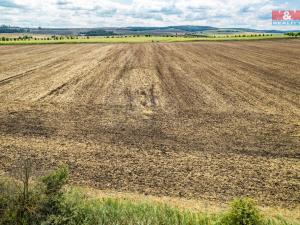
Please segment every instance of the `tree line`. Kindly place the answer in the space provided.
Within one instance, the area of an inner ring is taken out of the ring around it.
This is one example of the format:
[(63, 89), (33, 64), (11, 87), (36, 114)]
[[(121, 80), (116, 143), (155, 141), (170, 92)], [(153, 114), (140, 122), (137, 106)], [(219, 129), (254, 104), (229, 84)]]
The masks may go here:
[(300, 37), (300, 32), (289, 32), (285, 33), (285, 35), (292, 37)]

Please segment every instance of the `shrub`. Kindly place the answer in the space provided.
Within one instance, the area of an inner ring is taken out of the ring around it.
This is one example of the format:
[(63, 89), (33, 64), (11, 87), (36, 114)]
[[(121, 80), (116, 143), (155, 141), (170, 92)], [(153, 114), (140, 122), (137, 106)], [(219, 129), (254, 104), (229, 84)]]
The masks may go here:
[(246, 198), (244, 199), (238, 199), (234, 200), (231, 204), (231, 207), (228, 213), (225, 214), (222, 220), (222, 225), (262, 225), (263, 223), (262, 217), (260, 214), (259, 210), (255, 204), (253, 200)]
[(41, 209), (41, 213), (46, 216), (52, 215), (56, 215), (60, 213), (61, 204), (63, 200), (63, 191), (62, 189), (67, 182), (68, 180), (68, 171), (67, 167), (63, 166), (62, 166), (57, 169), (46, 176), (42, 177), (41, 181), (43, 186), (44, 186), (44, 190), (43, 191), (45, 195), (44, 203), (42, 205)]
[(21, 181), (18, 181), (2, 177), (0, 180), (0, 225), (8, 225), (12, 224), (17, 225), (39, 225), (49, 217), (59, 215), (62, 202), (63, 202), (63, 193), (62, 188), (67, 183), (68, 171), (65, 167), (60, 167), (41, 179), (41, 182), (34, 183), (30, 182), (30, 176), (31, 170), (29, 161), (26, 161), (22, 167)]
[(40, 202), (42, 201), (42, 196), (38, 190), (38, 188), (34, 186), (31, 189), (30, 184), (30, 165), (29, 161), (25, 161), (22, 166), (21, 181), (17, 181), (10, 179), (6, 178), (2, 178), (0, 183), (1, 189), (0, 197), (1, 201), (0, 220), (0, 224), (12, 224), (21, 225), (38, 224), (38, 220), (39, 218), (38, 214)]

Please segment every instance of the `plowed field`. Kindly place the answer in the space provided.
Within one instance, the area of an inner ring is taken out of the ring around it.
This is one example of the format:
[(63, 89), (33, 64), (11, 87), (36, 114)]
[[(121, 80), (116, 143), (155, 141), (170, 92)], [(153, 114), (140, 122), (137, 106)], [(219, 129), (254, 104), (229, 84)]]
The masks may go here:
[(293, 207), (300, 204), (300, 40), (278, 40), (274, 41), (177, 43), (111, 44), (0, 46), (0, 169), (13, 173), (22, 158), (28, 156), (34, 158), (37, 171), (47, 170), (62, 162), (69, 164), (73, 183), (98, 188), (163, 196), (177, 196), (223, 202), (238, 196), (250, 196), (258, 200), (261, 204)]

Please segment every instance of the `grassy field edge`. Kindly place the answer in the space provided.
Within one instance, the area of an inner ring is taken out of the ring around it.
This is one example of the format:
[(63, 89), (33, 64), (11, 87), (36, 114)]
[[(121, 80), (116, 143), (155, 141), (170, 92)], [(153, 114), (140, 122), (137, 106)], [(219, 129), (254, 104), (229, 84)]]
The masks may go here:
[[(157, 205), (166, 205), (172, 208), (176, 208), (180, 210), (186, 210), (190, 212), (199, 212), (205, 214), (220, 214), (229, 209), (229, 204), (221, 202), (216, 202), (200, 199), (192, 199), (174, 197), (164, 196), (157, 196), (147, 195), (136, 193), (119, 192), (110, 190), (101, 190), (88, 187), (76, 186), (69, 186), (70, 190), (73, 189), (85, 194), (88, 198), (101, 200), (104, 199), (113, 199), (122, 201), (123, 200), (138, 203), (145, 203)], [(295, 222), (295, 223), (300, 222), (300, 207), (292, 208), (286, 208), (271, 206), (259, 206), (258, 207), (265, 216), (272, 218), (289, 218), (289, 220)]]
[[(250, 199), (237, 199), (228, 204), (226, 208), (220, 209), (216, 211), (208, 209), (203, 209), (199, 211), (172, 205), (163, 201), (146, 200), (142, 197), (141, 199), (133, 199), (125, 196), (121, 198), (112, 195), (98, 197), (92, 196), (87, 193), (85, 189), (72, 187), (67, 190), (67, 199), (70, 205), (76, 205), (79, 198), (81, 202), (80, 205), (85, 205), (90, 212), (100, 210), (94, 215), (103, 215), (103, 212), (110, 211), (109, 215), (114, 215), (114, 217), (106, 218), (109, 224), (169, 224), (210, 225), (228, 225), (238, 224), (240, 223), (230, 222), (223, 218), (239, 214), (240, 216), (246, 208), (249, 207), (248, 203), (253, 201)], [(256, 211), (261, 215), (261, 220), (253, 223), (242, 223), (256, 225), (260, 224), (265, 225), (300, 225), (299, 220), (286, 217), (281, 214), (270, 214), (262, 208), (260, 208)], [(239, 205), (245, 203), (244, 208)], [(232, 213), (236, 210), (239, 212)], [(256, 209), (250, 209), (250, 211), (255, 210)], [(119, 221), (127, 221), (123, 223)]]
[(264, 40), (291, 39), (295, 39), (298, 37), (280, 36), (260, 36), (258, 37), (224, 37), (212, 38), (214, 37), (208, 38), (194, 38), (172, 37), (139, 37), (117, 38), (93, 38), (87, 39), (79, 38), (81, 39), (61, 40), (30, 40), (4, 41), (0, 41), (0, 45), (30, 45), (53, 44), (87, 44), (108, 43), (112, 44), (115, 43), (117, 44), (122, 43), (150, 43), (155, 42), (168, 43), (172, 43), (177, 42), (175, 43), (186, 42), (199, 42), (210, 41), (215, 42), (222, 41), (253, 41)]
[(145, 199), (134, 199), (123, 196), (122, 198), (118, 197), (106, 196), (97, 197), (92, 195), (85, 189), (70, 186), (66, 186), (68, 182), (68, 167), (62, 166), (46, 175), (33, 181), (29, 178), (31, 169), (27, 167), (21, 176), (21, 180), (17, 180), (0, 174), (0, 224), (31, 225), (43, 224), (62, 225), (97, 225), (139, 225), (151, 225), (230, 225), (298, 225), (299, 221), (285, 218), (281, 215), (270, 216), (261, 211), (253, 200), (248, 198), (242, 198), (233, 200), (227, 208), (221, 211), (216, 212), (191, 210), (183, 207), (173, 206), (163, 202), (145, 201)]

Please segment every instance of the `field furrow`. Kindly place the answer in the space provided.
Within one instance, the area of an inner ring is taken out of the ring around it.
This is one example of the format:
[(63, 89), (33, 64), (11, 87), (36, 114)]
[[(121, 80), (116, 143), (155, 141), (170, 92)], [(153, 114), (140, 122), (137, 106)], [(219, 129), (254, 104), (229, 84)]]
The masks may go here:
[(62, 162), (67, 163), (71, 170), (73, 183), (92, 186), (97, 188), (157, 195), (176, 196), (191, 198), (201, 198), (222, 202), (238, 196), (252, 196), (262, 204), (292, 207), (299, 205), (300, 175), (300, 63), (300, 40), (273, 40), (275, 41), (172, 43), (50, 45), (18, 46), (0, 46), (0, 169), (13, 173), (22, 157), (29, 156), (35, 159), (37, 170), (46, 170)]

